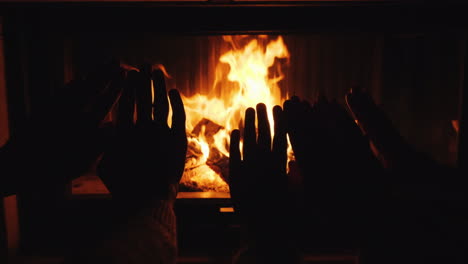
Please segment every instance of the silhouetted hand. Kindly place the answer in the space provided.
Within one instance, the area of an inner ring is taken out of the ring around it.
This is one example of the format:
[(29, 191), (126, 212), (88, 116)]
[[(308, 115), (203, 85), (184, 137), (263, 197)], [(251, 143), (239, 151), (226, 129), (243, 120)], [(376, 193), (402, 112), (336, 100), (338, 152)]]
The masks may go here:
[(427, 156), (414, 150), (399, 133), (385, 113), (373, 101), (369, 94), (355, 89), (355, 90), (345, 96), (348, 107), (354, 116), (362, 130), (366, 135), (375, 147), (379, 159), (384, 167), (393, 170), (423, 170), (430, 171), (436, 168), (440, 168), (436, 163)]
[[(177, 90), (170, 90), (169, 96), (173, 113), (171, 128), (167, 124), (169, 106), (163, 73), (158, 70), (150, 74), (142, 72), (130, 71), (124, 85), (124, 90), (119, 102), (117, 117), (117, 127), (116, 132), (98, 167), (99, 175), (110, 191), (114, 199), (128, 206), (138, 208), (148, 206), (153, 200), (174, 200), (177, 194), (178, 184), (184, 170), (187, 141), (185, 129), (185, 112), (181, 98)], [(154, 120), (152, 120), (153, 109), (151, 95), (151, 79), (153, 80), (155, 93), (154, 112)], [(135, 102), (137, 114), (136, 125), (133, 121)]]
[[(369, 226), (369, 241), (361, 259), (366, 263), (461, 263), (465, 260), (466, 244), (465, 234), (460, 219), (460, 213), (466, 210), (465, 196), (466, 190), (463, 177), (458, 177), (456, 169), (450, 169), (439, 164), (423, 153), (416, 151), (401, 135), (381, 108), (376, 105), (368, 93), (354, 89), (351, 93), (347, 94), (346, 99), (347, 104), (362, 130), (372, 144), (381, 163), (386, 169), (386, 176), (391, 176), (387, 180), (391, 196), (385, 203), (381, 203), (378, 210), (373, 213), (380, 216), (373, 221), (375, 226)], [(384, 261), (381, 256), (386, 256)], [(396, 245), (391, 247), (387, 245)]]
[(275, 123), (273, 145), (272, 141), (266, 106), (258, 103), (257, 108), (258, 132), (258, 138), (255, 126), (255, 110), (252, 108), (247, 109), (245, 115), (245, 121), (243, 141), (243, 159), (239, 150), (240, 138), (240, 130), (235, 130), (231, 133), (230, 154), (230, 173), (229, 179), (231, 194), (235, 204), (236, 210), (243, 214), (250, 216), (255, 217), (265, 208), (272, 204), (271, 199), (275, 199), (280, 193), (284, 194), (287, 190), (286, 165), (286, 137), (285, 133), (281, 107), (277, 106), (273, 109)]
[(47, 189), (61, 186), (85, 172), (96, 162), (104, 147), (104, 140), (108, 131), (100, 127), (103, 120), (115, 103), (121, 91), (119, 84), (124, 75), (119, 63), (112, 63), (100, 67), (83, 79), (73, 81), (57, 92), (49, 102), (43, 102), (44, 106), (40, 112), (33, 112), (31, 116), (19, 130), (13, 135), (2, 151), (2, 180), (6, 181), (0, 184), (2, 195), (8, 195), (19, 191), (24, 192), (38, 191), (44, 193)]
[(245, 115), (245, 124), (243, 134), (243, 158), (239, 149), (241, 134), (239, 130), (235, 130), (231, 133), (230, 150), (230, 163), (229, 184), (234, 205), (242, 220), (241, 228), (249, 248), (242, 261), (250, 261), (254, 260), (258, 263), (270, 263), (274, 260), (284, 263), (293, 263), (295, 255), (287, 245), (290, 241), (288, 235), (290, 231), (289, 220), (294, 217), (290, 212), (290, 200), (287, 175), (286, 176), (287, 148), (286, 134), (282, 108), (278, 106), (273, 107), (274, 129), (274, 136), (272, 141), (266, 106), (260, 102), (257, 107), (258, 136), (255, 127), (255, 111), (252, 107), (247, 109)]
[(385, 192), (381, 182), (382, 178), (380, 165), (371, 152), (368, 141), (362, 134), (359, 128), (343, 107), (336, 102), (330, 102), (323, 97), (312, 106), (306, 101), (301, 101), (298, 97), (294, 97), (284, 103), (284, 113), (286, 118), (287, 130), (294, 154), (298, 170), (290, 169), (290, 173), (300, 174), (300, 184), (295, 184), (302, 188), (296, 191), (302, 192), (302, 208), (298, 211), (303, 212), (297, 223), (303, 228), (300, 235), (304, 240), (304, 244), (315, 244), (320, 247), (330, 241), (356, 238), (367, 223), (369, 218), (367, 216), (372, 210), (373, 205), (380, 200), (380, 195)]
[[(331, 199), (343, 197), (347, 199), (354, 198), (362, 194), (363, 189), (375, 178), (380, 168), (370, 149), (369, 144), (350, 115), (337, 102), (328, 102), (325, 98), (321, 98), (317, 103), (312, 106), (307, 101), (301, 101), (296, 96), (284, 103), (284, 110), (287, 122), (287, 128), (297, 164), (300, 169), (306, 189), (310, 188), (311, 195), (319, 195)], [(352, 192), (354, 197), (346, 196), (346, 192)]]

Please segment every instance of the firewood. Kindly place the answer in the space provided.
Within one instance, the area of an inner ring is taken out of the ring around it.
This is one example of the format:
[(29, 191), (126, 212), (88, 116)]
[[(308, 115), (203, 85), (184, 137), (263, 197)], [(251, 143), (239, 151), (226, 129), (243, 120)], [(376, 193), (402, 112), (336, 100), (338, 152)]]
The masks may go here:
[[(203, 137), (208, 145), (213, 146), (214, 140), (214, 135), (224, 128), (210, 120), (204, 118), (198, 122), (198, 123), (189, 134), (188, 146), (187, 151), (185, 168), (184, 173), (180, 182), (181, 186), (181, 190), (188, 191), (205, 191), (228, 192), (228, 186), (226, 183), (228, 172), (228, 157), (226, 156), (215, 147), (210, 147), (210, 154), (205, 163), (201, 163), (203, 156), (201, 148), (197, 140)], [(212, 182), (209, 180), (201, 180), (204, 175), (213, 175), (213, 172), (220, 176)]]
[(210, 155), (206, 163), (212, 170), (219, 174), (224, 181), (227, 182), (228, 175), (229, 169), (229, 158), (223, 154), (217, 149), (215, 148), (211, 148), (210, 151)]
[(203, 136), (206, 140), (209, 145), (213, 144), (214, 140), (214, 136), (219, 130), (223, 128), (223, 126), (221, 126), (208, 119), (204, 118), (203, 119), (199, 121), (197, 125), (194, 128), (191, 133), (192, 134), (198, 137), (199, 138), (204, 126), (204, 131)]

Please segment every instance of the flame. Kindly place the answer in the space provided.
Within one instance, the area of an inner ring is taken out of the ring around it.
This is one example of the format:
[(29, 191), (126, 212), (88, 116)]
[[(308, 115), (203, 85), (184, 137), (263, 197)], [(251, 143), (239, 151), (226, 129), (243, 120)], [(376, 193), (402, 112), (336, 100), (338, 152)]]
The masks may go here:
[[(262, 102), (267, 106), (271, 129), (273, 130), (273, 119), (272, 108), (276, 105), (281, 105), (283, 99), (278, 82), (283, 79), (284, 75), (281, 71), (281, 62), (288, 62), (289, 52), (281, 36), (269, 42), (268, 36), (261, 35), (254, 38), (246, 36), (223, 36), (224, 41), (228, 42), (232, 48), (220, 56), (216, 72), (216, 77), (210, 94), (196, 94), (190, 97), (182, 96), (186, 111), (189, 148), (187, 156), (186, 169), (181, 181), (183, 185), (202, 191), (211, 191), (228, 192), (229, 188), (224, 179), (227, 178), (227, 163), (229, 155), (229, 136), (231, 131), (242, 126), (244, 113), (248, 107), (255, 107), (257, 103)], [(216, 89), (222, 89), (222, 92), (216, 93)], [(227, 64), (230, 72), (226, 73)], [(241, 42), (248, 43), (242, 47)], [(217, 98), (215, 94), (221, 94)]]

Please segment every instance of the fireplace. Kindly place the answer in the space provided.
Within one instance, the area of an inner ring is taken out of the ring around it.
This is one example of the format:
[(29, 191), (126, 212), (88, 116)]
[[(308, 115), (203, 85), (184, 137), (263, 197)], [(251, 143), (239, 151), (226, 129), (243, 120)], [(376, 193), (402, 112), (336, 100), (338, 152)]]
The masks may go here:
[[(123, 63), (137, 67), (146, 63), (165, 70), (167, 88), (177, 88), (182, 94), (187, 114), (187, 131), (189, 143), (185, 173), (181, 181), (181, 192), (178, 198), (229, 198), (229, 191), (224, 179), (227, 174), (230, 131), (242, 124), (243, 111), (261, 101), (271, 108), (294, 95), (314, 102), (320, 95), (344, 104), (344, 96), (351, 87), (358, 86), (368, 91), (373, 97), (389, 114), (405, 138), (418, 149), (426, 153), (439, 162), (452, 166), (456, 165), (460, 79), (462, 72), (461, 57), (464, 49), (460, 32), (417, 32), (405, 33), (365, 32), (270, 32), (262, 34), (242, 31), (235, 35), (219, 33), (177, 34), (136, 34), (132, 32), (79, 34), (69, 37), (71, 64), (75, 76), (104, 57), (119, 57)], [(79, 194), (106, 193), (105, 188), (96, 176), (88, 176), (75, 180), (71, 193)]]
[[(72, 41), (76, 46), (71, 57), (76, 58), (73, 64), (80, 71), (85, 71), (87, 65), (92, 65), (96, 56), (105, 54), (109, 57), (118, 56), (124, 63), (137, 66), (149, 62), (165, 71), (167, 88), (176, 88), (181, 91), (186, 108), (189, 145), (185, 172), (182, 178), (180, 198), (196, 197), (229, 198), (229, 191), (224, 179), (227, 175), (229, 148), (228, 140), (230, 131), (242, 125), (243, 113), (247, 107), (254, 107), (261, 99), (270, 109), (277, 104), (281, 105), (288, 97), (295, 95), (312, 101), (323, 95), (344, 104), (344, 94), (353, 86), (358, 84), (375, 94), (380, 93), (382, 68), (383, 40), (381, 35), (371, 33), (346, 35), (338, 34), (281, 34), (277, 33), (263, 34), (246, 33), (241, 35), (180, 35), (132, 36), (107, 34), (103, 36), (79, 36)], [(96, 192), (106, 193), (105, 187), (99, 181), (97, 177), (87, 176), (74, 181), (72, 193), (81, 194)], [(96, 43), (105, 48), (96, 48)], [(291, 148), (288, 152), (293, 159)]]
[[(245, 108), (261, 101), (272, 106), (295, 94), (312, 101), (321, 96), (343, 103), (345, 94), (351, 87), (358, 86), (368, 91), (390, 116), (404, 137), (413, 145), (441, 163), (456, 167), (463, 159), (463, 124), (460, 120), (466, 43), (466, 22), (463, 18), (467, 8), (460, 4), (424, 5), (417, 2), (381, 1), (206, 1), (156, 1), (140, 2), (132, 1), (63, 3), (1, 3), (5, 11), (3, 15), (7, 84), (11, 133), (20, 130), (27, 115), (42, 108), (41, 101), (49, 96), (65, 82), (83, 75), (93, 65), (112, 58), (118, 58), (125, 64), (135, 66), (151, 64), (165, 69), (167, 87), (181, 90), (188, 117), (189, 151), (177, 209), (183, 219), (197, 214), (200, 218), (192, 223), (180, 222), (182, 234), (197, 236), (197, 227), (214, 241), (210, 246), (216, 247), (216, 240), (232, 246), (239, 221), (232, 209), (228, 188), (223, 179), (227, 169), (226, 135), (241, 122), (240, 117)], [(77, 207), (90, 206), (89, 213), (99, 215), (100, 206), (109, 198), (109, 192), (91, 170), (68, 186), (63, 186), (63, 199)], [(38, 212), (26, 196), (20, 204), (23, 248), (33, 252), (42, 252), (61, 247), (55, 242), (42, 243), (40, 237), (28, 233), (46, 223), (45, 219), (29, 220)], [(355, 263), (356, 241), (348, 238), (355, 233), (342, 227), (331, 236), (340, 243), (326, 245), (337, 250), (320, 260)], [(198, 241), (187, 239), (181, 245), (187, 252), (194, 249)], [(245, 75), (249, 66), (254, 67), (256, 79)], [(84, 217), (70, 213), (69, 219), (73, 224)], [(247, 95), (240, 101), (249, 103), (242, 105), (233, 98)], [(54, 204), (46, 211), (51, 215), (55, 214)]]

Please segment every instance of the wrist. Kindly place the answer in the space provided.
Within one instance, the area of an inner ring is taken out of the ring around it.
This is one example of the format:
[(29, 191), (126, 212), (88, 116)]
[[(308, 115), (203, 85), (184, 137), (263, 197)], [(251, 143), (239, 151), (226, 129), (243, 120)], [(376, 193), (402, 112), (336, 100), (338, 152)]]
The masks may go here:
[(154, 199), (141, 204), (136, 205), (132, 204), (124, 204), (120, 202), (114, 203), (114, 216), (116, 220), (115, 224), (125, 226), (132, 225), (132, 223), (138, 223), (142, 221), (157, 223), (166, 226), (173, 226), (175, 222), (174, 201), (169, 199)]

